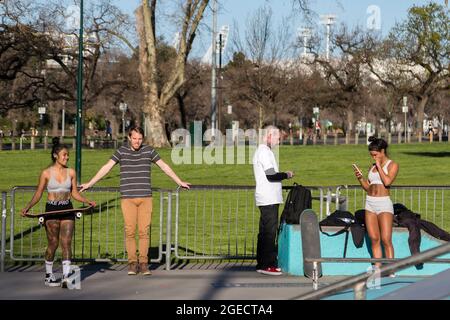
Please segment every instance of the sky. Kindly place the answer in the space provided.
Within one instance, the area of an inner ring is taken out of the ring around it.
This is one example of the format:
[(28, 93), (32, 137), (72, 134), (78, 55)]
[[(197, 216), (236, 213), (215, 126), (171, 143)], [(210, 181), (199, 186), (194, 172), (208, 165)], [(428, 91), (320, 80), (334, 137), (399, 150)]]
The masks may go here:
[[(423, 5), (429, 3), (431, 0), (416, 0), (412, 1), (406, 0), (311, 0), (312, 8), (317, 14), (313, 18), (313, 22), (317, 24), (316, 28), (323, 28), (325, 31), (325, 26), (321, 25), (319, 15), (332, 14), (336, 15), (336, 24), (346, 23), (350, 28), (359, 25), (365, 29), (369, 27), (378, 30), (385, 36), (396, 22), (400, 22), (406, 18), (408, 9), (413, 5)], [(274, 23), (277, 23), (289, 16), (293, 17), (292, 29), (296, 30), (306, 25), (298, 15), (291, 15), (294, 11), (292, 6), (293, 0), (218, 0), (219, 4), (218, 21), (218, 30), (224, 25), (229, 25), (231, 29), (236, 22), (242, 35), (245, 29), (245, 23), (254, 11), (263, 6), (270, 6), (273, 12)], [(199, 57), (203, 56), (206, 52), (211, 42), (211, 37), (210, 30), (204, 28), (199, 34), (198, 38), (194, 44), (193, 54)], [(113, 0), (114, 4), (124, 11), (132, 15), (134, 10), (138, 7), (140, 0)], [(164, 31), (164, 36), (170, 43), (174, 37), (176, 30), (172, 24), (166, 25), (162, 28)], [(209, 10), (203, 22), (211, 27), (212, 19), (211, 10)], [(436, 0), (435, 2), (444, 4), (445, 0)]]

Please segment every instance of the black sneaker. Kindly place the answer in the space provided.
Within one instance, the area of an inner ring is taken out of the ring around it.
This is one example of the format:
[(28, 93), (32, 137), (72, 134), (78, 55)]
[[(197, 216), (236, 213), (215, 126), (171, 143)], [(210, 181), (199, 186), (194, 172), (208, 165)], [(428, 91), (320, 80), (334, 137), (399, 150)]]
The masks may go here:
[(60, 282), (56, 280), (55, 276), (52, 272), (52, 274), (46, 274), (44, 282), (46, 286), (53, 287), (58, 287), (62, 284)]

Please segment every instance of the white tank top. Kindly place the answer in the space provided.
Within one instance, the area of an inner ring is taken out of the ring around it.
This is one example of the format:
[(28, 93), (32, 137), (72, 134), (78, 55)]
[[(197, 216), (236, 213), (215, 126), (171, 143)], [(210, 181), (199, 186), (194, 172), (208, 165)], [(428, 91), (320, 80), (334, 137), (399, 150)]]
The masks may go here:
[[(374, 165), (370, 170), (368, 176), (368, 180), (370, 181), (370, 185), (375, 184), (380, 184), (382, 185), (383, 183), (379, 174), (378, 170), (375, 171), (377, 172), (373, 172), (373, 167), (375, 167)], [(390, 165), (391, 160), (388, 160), (384, 166), (383, 165), (383, 170), (385, 174), (388, 174), (388, 170), (387, 170), (389, 163)]]

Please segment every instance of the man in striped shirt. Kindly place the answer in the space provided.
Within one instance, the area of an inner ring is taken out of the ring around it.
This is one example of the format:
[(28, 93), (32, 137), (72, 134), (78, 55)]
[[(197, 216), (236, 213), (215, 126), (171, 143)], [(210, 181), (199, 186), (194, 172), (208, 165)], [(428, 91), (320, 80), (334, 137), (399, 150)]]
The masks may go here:
[[(151, 273), (148, 267), (149, 231), (151, 222), (152, 206), (151, 173), (151, 163), (155, 163), (173, 180), (181, 187), (189, 189), (190, 184), (181, 180), (169, 166), (160, 157), (156, 150), (149, 146), (143, 144), (144, 133), (141, 127), (133, 127), (128, 134), (129, 146), (123, 146), (116, 150), (110, 159), (96, 174), (89, 182), (81, 185), (81, 192), (91, 187), (109, 173), (112, 168), (118, 163), (120, 164), (120, 182), (121, 204), (125, 224), (126, 244), (126, 248), (128, 255), (128, 275), (136, 275), (139, 271), (145, 275), (150, 275)], [(136, 226), (138, 227), (139, 239), (139, 257), (137, 257), (136, 250), (136, 242), (135, 238)]]

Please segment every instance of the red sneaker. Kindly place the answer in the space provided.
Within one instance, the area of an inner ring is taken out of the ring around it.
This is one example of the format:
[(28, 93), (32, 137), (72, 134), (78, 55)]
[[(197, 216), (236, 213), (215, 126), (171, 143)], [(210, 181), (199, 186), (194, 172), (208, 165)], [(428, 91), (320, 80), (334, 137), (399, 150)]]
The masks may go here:
[(260, 273), (268, 275), (282, 275), (281, 269), (280, 268), (272, 267), (267, 267), (269, 268), (262, 269), (258, 269), (257, 272)]

